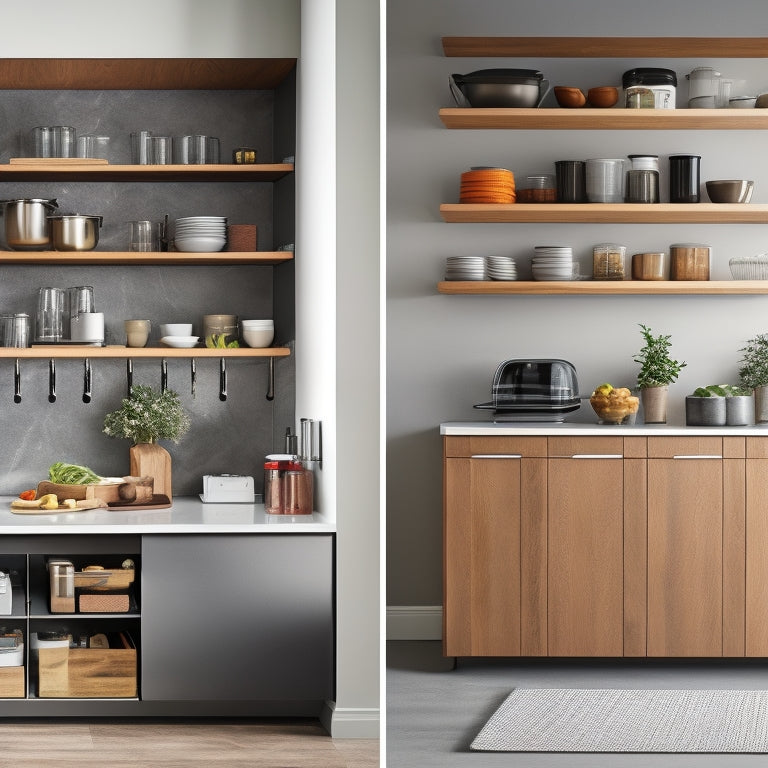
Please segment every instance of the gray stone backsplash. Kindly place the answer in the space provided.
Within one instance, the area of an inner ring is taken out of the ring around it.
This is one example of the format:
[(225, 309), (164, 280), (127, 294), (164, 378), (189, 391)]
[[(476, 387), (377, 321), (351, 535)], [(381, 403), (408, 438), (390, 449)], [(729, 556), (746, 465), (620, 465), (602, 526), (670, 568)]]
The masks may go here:
[[(154, 323), (150, 344), (157, 341), (160, 322), (193, 322), (193, 333), (201, 335), (203, 314), (231, 313), (243, 318), (275, 317), (277, 345), (293, 345), (293, 306), (290, 294), (276, 307), (274, 282), (281, 267), (249, 266), (130, 266), (3, 265), (0, 254), (0, 311), (35, 313), (37, 288), (93, 285), (97, 310), (105, 313), (107, 343), (124, 345), (123, 320), (146, 317)], [(130, 163), (130, 131), (148, 129), (159, 135), (207, 134), (221, 138), (222, 162), (230, 162), (234, 146), (254, 146), (260, 162), (279, 162), (272, 155), (273, 95), (271, 91), (0, 91), (0, 163), (28, 154), (24, 144), (31, 128), (41, 125), (71, 125), (79, 132), (110, 136), (110, 163)], [(0, 445), (0, 494), (15, 494), (45, 478), (49, 464), (61, 460), (87, 465), (102, 475), (121, 475), (128, 472), (128, 441), (109, 438), (102, 433), (104, 415), (118, 406), (127, 389), (125, 360), (92, 360), (93, 394), (91, 403), (82, 402), (84, 364), (82, 360), (56, 360), (57, 402), (48, 403), (48, 360), (21, 360), (22, 403), (13, 404), (13, 359), (0, 362), (0, 422), (4, 439)], [(202, 492), (202, 475), (228, 473), (253, 475), (260, 492), (264, 454), (281, 449), (286, 426), (294, 426), (294, 365), (292, 357), (275, 360), (275, 400), (266, 400), (269, 366), (267, 359), (227, 360), (228, 396), (224, 403), (219, 398), (219, 359), (197, 359), (197, 394), (192, 397), (190, 360), (168, 358), (168, 387), (179, 392), (191, 415), (192, 427), (178, 445), (163, 443), (173, 455), (173, 494), (188, 495)], [(275, 250), (280, 244), (273, 241), (274, 184), (245, 182), (39, 182), (0, 182), (0, 198), (57, 198), (60, 211), (104, 216), (98, 251), (125, 251), (128, 247), (128, 222), (135, 219), (206, 215), (227, 216), (229, 223), (257, 223), (259, 250)], [(161, 386), (161, 360), (133, 360), (134, 383)]]

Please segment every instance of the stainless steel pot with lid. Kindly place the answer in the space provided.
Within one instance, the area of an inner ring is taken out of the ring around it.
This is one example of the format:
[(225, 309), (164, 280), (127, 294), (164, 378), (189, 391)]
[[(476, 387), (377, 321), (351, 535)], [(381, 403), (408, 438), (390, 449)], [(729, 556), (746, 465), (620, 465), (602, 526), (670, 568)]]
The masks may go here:
[(58, 207), (57, 199), (16, 199), (12, 200), (0, 200), (4, 222), (6, 244), (13, 250), (45, 250), (51, 246), (50, 228), (47, 218), (47, 214)]

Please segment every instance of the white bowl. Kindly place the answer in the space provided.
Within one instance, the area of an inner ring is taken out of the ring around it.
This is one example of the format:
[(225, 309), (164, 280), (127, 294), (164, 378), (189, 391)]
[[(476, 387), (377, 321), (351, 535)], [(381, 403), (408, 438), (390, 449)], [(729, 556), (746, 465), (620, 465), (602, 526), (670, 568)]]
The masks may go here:
[(214, 252), (219, 251), (226, 245), (226, 238), (218, 237), (192, 237), (188, 238), (175, 238), (175, 244), (178, 250), (184, 252)]
[(263, 320), (242, 320), (241, 323), (244, 328), (274, 328), (274, 321), (270, 319), (265, 319)]
[(254, 348), (261, 348), (270, 346), (274, 338), (274, 331), (271, 329), (257, 329), (243, 328), (242, 337), (249, 347)]
[(191, 337), (192, 333), (192, 323), (172, 323), (168, 324), (160, 324), (160, 337)]
[(177, 348), (191, 348), (197, 345), (199, 341), (199, 337), (195, 336), (166, 336), (160, 339), (161, 343), (167, 346)]

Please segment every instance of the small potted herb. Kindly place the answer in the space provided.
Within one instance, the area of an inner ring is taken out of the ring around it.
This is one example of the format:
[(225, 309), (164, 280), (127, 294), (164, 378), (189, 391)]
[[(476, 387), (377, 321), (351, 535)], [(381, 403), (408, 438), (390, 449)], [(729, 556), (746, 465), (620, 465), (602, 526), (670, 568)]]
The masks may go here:
[(746, 342), (746, 346), (740, 350), (742, 354), (741, 365), (738, 372), (743, 387), (754, 392), (755, 422), (759, 424), (768, 423), (768, 334), (758, 334)]
[(123, 399), (120, 408), (106, 415), (103, 432), (109, 436), (129, 439), (132, 443), (130, 450), (130, 476), (149, 476), (154, 478), (154, 493), (170, 498), (172, 494), (171, 475), (171, 457), (166, 449), (157, 444), (157, 440), (168, 440), (177, 443), (190, 427), (190, 418), (180, 401), (178, 393), (172, 390), (158, 392), (148, 386), (133, 386), (128, 397)]
[(670, 335), (661, 335), (655, 336), (649, 327), (640, 324), (641, 331), (645, 344), (632, 359), (641, 366), (637, 379), (637, 385), (640, 391), (644, 412), (644, 422), (649, 423), (666, 423), (666, 409), (668, 393), (668, 386), (676, 381), (681, 371), (688, 363), (673, 359), (668, 352), (671, 346)]

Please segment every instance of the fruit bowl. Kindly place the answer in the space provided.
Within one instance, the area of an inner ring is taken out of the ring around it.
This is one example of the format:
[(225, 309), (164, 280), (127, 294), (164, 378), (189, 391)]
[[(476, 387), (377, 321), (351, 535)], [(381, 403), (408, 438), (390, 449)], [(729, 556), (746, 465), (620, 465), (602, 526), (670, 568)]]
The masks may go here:
[(630, 389), (624, 388), (615, 388), (608, 384), (604, 384), (597, 387), (590, 397), (590, 403), (601, 423), (612, 424), (621, 424), (632, 423), (639, 407), (639, 398), (631, 395)]

